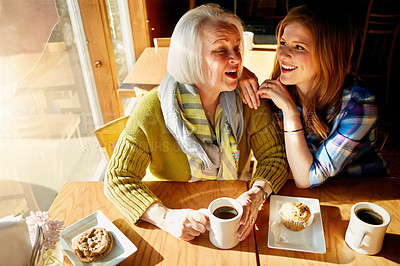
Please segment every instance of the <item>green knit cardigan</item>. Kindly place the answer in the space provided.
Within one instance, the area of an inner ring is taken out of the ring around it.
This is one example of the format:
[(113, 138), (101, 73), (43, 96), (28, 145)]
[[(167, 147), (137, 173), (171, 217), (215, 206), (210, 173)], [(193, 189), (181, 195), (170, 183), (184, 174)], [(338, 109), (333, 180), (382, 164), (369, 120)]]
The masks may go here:
[[(144, 97), (135, 107), (128, 122), (117, 143), (109, 164), (105, 178), (105, 195), (135, 224), (151, 204), (160, 201), (142, 181), (146, 174), (146, 169), (149, 168), (154, 180), (187, 182), (190, 178), (190, 168), (186, 154), (182, 151), (174, 138), (167, 129), (165, 125), (158, 96), (158, 88), (155, 88)], [(269, 105), (264, 99), (261, 106), (257, 110), (251, 109), (244, 105), (244, 132), (239, 145), (239, 175), (240, 177), (252, 150), (258, 162), (256, 171), (251, 179), (251, 183), (258, 178), (266, 179), (276, 194), (287, 180), (289, 168), (286, 158), (283, 140), (278, 126), (273, 120)]]

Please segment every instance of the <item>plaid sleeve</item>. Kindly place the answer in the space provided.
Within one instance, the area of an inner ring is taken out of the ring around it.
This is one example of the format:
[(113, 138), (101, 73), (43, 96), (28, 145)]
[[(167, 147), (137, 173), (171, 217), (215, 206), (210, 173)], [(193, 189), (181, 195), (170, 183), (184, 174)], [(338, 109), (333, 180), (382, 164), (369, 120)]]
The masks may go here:
[(378, 110), (375, 101), (375, 97), (371, 95), (361, 99), (357, 97), (351, 99), (344, 109), (339, 115), (339, 123), (327, 140), (325, 140), (315, 154), (313, 162), (310, 169), (309, 177), (311, 186), (315, 186), (321, 184), (329, 177), (337, 175), (356, 155), (359, 147), (363, 140), (370, 132), (376, 122), (378, 115)]

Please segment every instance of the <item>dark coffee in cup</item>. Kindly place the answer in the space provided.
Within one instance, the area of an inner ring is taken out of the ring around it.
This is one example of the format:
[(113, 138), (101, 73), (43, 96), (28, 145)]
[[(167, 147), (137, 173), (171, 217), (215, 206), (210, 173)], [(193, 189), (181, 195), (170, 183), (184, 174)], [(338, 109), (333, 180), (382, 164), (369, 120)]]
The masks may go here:
[(236, 217), (238, 214), (237, 210), (235, 208), (228, 206), (221, 206), (214, 210), (213, 215), (221, 219), (230, 219)]
[(384, 221), (381, 215), (377, 213), (370, 209), (361, 209), (356, 212), (357, 217), (364, 222), (370, 224), (374, 225), (378, 225), (383, 224)]

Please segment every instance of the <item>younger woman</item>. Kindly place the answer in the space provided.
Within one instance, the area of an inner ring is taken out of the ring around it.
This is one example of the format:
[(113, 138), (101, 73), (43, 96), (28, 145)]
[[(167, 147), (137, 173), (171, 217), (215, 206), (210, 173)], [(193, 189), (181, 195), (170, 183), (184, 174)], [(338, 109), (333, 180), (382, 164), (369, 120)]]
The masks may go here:
[(383, 158), (374, 148), (376, 137), (376, 122), (379, 115), (375, 97), (354, 77), (350, 75), (353, 46), (353, 34), (351, 24), (345, 15), (336, 10), (313, 4), (293, 8), (279, 24), (277, 30), (278, 47), (271, 79), (263, 82), (259, 88), (256, 77), (247, 70), (239, 84), (241, 88), (243, 101), (253, 108), (257, 108), (258, 97), (271, 99), (280, 110), (288, 161), (297, 187), (306, 188), (322, 184), (330, 177), (354, 175), (363, 176), (378, 175), (382, 176), (387, 174)]

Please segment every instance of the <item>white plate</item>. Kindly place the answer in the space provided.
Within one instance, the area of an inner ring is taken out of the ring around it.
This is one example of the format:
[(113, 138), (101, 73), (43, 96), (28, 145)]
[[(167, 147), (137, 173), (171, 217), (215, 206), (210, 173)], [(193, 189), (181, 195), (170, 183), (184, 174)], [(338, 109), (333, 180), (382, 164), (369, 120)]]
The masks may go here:
[(75, 266), (81, 265), (85, 265), (88, 263), (83, 263), (74, 252), (72, 248), (72, 243), (75, 238), (82, 233), (87, 230), (94, 227), (101, 227), (111, 232), (114, 238), (113, 246), (109, 254), (97, 261), (91, 263), (89, 264), (98, 266), (108, 265), (106, 266), (116, 265), (138, 250), (137, 248), (109, 219), (99, 210), (82, 219), (61, 231), (60, 236), (60, 244), (66, 254)]
[[(272, 248), (290, 250), (325, 254), (326, 250), (320, 207), (318, 199), (272, 195), (270, 201), (270, 214), (269, 219), (268, 242), (268, 247)], [(282, 223), (279, 216), (279, 209), (283, 204), (292, 201), (305, 203), (314, 215), (314, 219), (310, 227), (298, 232), (287, 229)]]

